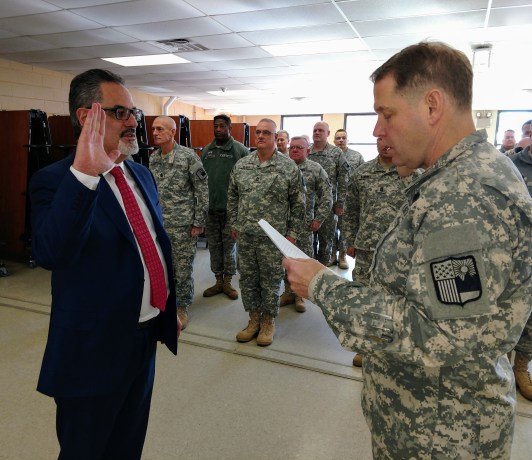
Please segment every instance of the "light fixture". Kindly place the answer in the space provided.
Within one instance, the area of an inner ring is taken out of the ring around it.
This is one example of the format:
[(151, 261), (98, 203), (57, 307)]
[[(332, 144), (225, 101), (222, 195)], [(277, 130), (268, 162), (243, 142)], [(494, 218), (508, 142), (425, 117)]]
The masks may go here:
[(484, 71), (490, 68), (492, 45), (493, 44), (487, 43), (472, 45), (473, 57), (472, 66), (473, 64), (473, 70), (478, 71)]
[(187, 63), (191, 62), (172, 54), (159, 54), (155, 55), (132, 56), (126, 57), (102, 58), (102, 60), (108, 61), (119, 65), (127, 67), (140, 66), (161, 65), (165, 65)]

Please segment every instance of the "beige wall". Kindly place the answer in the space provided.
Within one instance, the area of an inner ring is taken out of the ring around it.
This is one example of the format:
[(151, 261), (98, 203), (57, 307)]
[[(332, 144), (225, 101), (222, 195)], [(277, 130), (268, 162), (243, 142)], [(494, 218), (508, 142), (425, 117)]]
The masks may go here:
[[(68, 98), (69, 86), (73, 75), (53, 71), (30, 65), (16, 63), (8, 60), (0, 59), (0, 110), (22, 110), (39, 109), (45, 111), (48, 116), (55, 115), (68, 115)], [(136, 106), (143, 109), (145, 115), (159, 115), (163, 113), (163, 108), (167, 98), (155, 96), (137, 91), (131, 90)], [(204, 119), (206, 110), (177, 100), (170, 108), (169, 115), (184, 115), (192, 119)]]

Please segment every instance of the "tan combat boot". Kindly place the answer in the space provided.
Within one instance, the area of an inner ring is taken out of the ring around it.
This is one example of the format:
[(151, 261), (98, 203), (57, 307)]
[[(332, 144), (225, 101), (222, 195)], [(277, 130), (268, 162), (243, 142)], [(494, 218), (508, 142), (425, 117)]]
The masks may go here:
[(333, 253), (329, 262), (327, 265), (329, 267), (334, 266), (336, 265), (338, 261), (337, 259), (337, 255), (336, 251), (333, 251)]
[(301, 313), (306, 311), (306, 307), (304, 301), (305, 300), (301, 297), (297, 296), (295, 298), (295, 309), (296, 311)]
[(348, 269), (349, 267), (349, 266), (346, 260), (346, 251), (340, 251), (338, 265), (340, 269)]
[(515, 376), (516, 384), (522, 396), (527, 399), (532, 401), (532, 382), (529, 370), (528, 369), (529, 362), (527, 358), (520, 352), (516, 351), (515, 356), (514, 367), (513, 367)]
[(285, 283), (285, 289), (283, 293), (280, 297), (280, 307), (281, 307), (292, 304), (295, 302), (295, 295), (291, 291), (290, 285), (287, 283)]
[(360, 367), (362, 366), (363, 359), (363, 355), (360, 353), (356, 353), (353, 359), (353, 366)]
[(260, 324), (260, 330), (259, 334), (257, 338), (257, 345), (262, 346), (268, 346), (273, 342), (273, 338), (275, 333), (275, 328), (274, 319), (271, 315), (267, 313), (263, 313)]
[(211, 297), (220, 293), (224, 292), (223, 286), (224, 284), (223, 275), (216, 275), (216, 284), (208, 288), (203, 292), (203, 296), (206, 297)]
[(223, 291), (231, 300), (235, 300), (238, 299), (238, 293), (233, 287), (231, 284), (232, 276), (230, 275), (225, 275), (223, 279)]
[(177, 310), (177, 314), (179, 319), (181, 323), (181, 331), (182, 331), (187, 327), (188, 323), (188, 309), (185, 307), (178, 307)]
[(251, 311), (249, 314), (250, 318), (247, 327), (239, 332), (236, 337), (237, 341), (243, 343), (251, 341), (258, 334), (260, 329), (260, 325), (261, 317), (260, 312), (256, 311)]

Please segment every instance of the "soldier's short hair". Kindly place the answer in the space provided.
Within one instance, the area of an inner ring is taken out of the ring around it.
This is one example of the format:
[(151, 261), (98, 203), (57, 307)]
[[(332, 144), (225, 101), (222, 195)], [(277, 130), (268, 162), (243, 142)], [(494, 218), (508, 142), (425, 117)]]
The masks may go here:
[(225, 122), (227, 126), (231, 126), (232, 124), (230, 117), (224, 114), (218, 114), (220, 115), (216, 115), (213, 119), (213, 123), (214, 122), (219, 119), (224, 121)]
[(396, 84), (396, 91), (415, 92), (423, 89), (427, 86), (435, 84), (446, 91), (454, 101), (456, 106), (463, 110), (471, 110), (472, 102), (473, 71), (470, 61), (464, 53), (441, 42), (422, 42), (409, 46), (397, 53), (372, 73), (370, 78), (374, 84), (388, 75), (394, 76)]

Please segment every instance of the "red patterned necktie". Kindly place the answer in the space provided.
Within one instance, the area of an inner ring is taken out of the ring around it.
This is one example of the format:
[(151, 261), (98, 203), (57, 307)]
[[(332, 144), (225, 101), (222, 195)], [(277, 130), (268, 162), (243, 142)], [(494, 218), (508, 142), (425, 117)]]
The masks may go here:
[(125, 178), (121, 167), (117, 166), (110, 171), (114, 178), (122, 197), (127, 217), (135, 235), (143, 256), (150, 278), (150, 304), (164, 312), (167, 298), (167, 290), (163, 266), (154, 242), (136, 199), (131, 188)]

